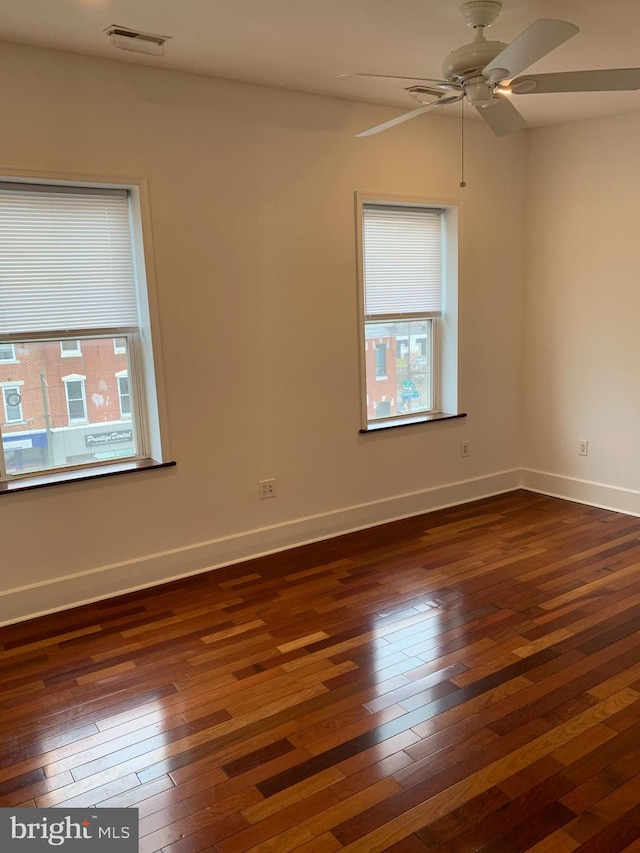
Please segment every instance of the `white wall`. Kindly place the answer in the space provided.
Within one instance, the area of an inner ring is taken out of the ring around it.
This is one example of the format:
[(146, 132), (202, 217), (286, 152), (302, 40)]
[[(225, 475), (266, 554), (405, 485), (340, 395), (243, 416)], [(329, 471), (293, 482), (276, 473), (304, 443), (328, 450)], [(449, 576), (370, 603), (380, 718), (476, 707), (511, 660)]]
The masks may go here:
[[(394, 115), (389, 109), (4, 44), (0, 53), (3, 116), (0, 125), (0, 166), (57, 172), (145, 176), (149, 179), (171, 445), (176, 468), (0, 496), (0, 536), (2, 543), (0, 623), (352, 528), (509, 488), (517, 482), (523, 238), (525, 141), (523, 135), (498, 141), (480, 122), (468, 123), (466, 189), (459, 189), (459, 123), (457, 117), (424, 117), (376, 137), (355, 140), (353, 133)], [(460, 401), (469, 418), (359, 436), (359, 417), (354, 215), (354, 190), (420, 196), (438, 201), (460, 198)], [(257, 481), (277, 477), (278, 498), (259, 502)], [(471, 458), (460, 459), (460, 440), (470, 441)]]
[[(640, 114), (535, 130), (529, 134), (529, 163), (527, 193), (527, 282), (525, 304), (526, 359), (523, 380), (526, 391), (523, 430), (524, 483), (536, 489), (634, 513), (640, 513), (640, 443), (637, 436), (640, 419), (639, 367), (640, 363), (640, 172), (638, 168)], [(589, 441), (589, 456), (577, 456), (578, 441), (584, 439)]]

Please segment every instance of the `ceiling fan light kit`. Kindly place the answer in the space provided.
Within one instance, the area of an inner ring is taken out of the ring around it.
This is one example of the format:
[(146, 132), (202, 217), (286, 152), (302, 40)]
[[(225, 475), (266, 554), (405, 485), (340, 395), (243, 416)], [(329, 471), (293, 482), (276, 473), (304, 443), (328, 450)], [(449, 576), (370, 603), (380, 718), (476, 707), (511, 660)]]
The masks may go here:
[(570, 22), (552, 19), (540, 19), (534, 22), (509, 44), (486, 40), (484, 30), (493, 24), (503, 7), (502, 0), (469, 0), (459, 7), (463, 18), (476, 32), (474, 40), (452, 51), (442, 65), (443, 80), (369, 74), (339, 75), (391, 79), (412, 83), (404, 89), (423, 106), (360, 133), (356, 136), (369, 136), (388, 129), (431, 110), (465, 99), (474, 107), (497, 137), (514, 133), (526, 127), (526, 122), (510, 100), (510, 95), (640, 90), (640, 68), (575, 71), (519, 76), (528, 68), (578, 33), (580, 28)]

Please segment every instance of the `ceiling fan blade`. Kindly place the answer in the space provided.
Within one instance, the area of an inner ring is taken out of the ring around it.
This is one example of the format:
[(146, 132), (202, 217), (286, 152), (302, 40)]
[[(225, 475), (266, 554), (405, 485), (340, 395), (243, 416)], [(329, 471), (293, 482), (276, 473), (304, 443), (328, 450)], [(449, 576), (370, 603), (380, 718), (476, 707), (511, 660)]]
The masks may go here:
[(537, 75), (527, 75), (511, 80), (510, 88), (514, 94), (526, 94), (572, 92), (640, 90), (640, 68), (610, 69), (552, 73)]
[(391, 128), (406, 121), (423, 114), (435, 108), (458, 101), (465, 95), (461, 93), (453, 96), (442, 98), (418, 109), (412, 110), (382, 124), (378, 125), (356, 134), (356, 137), (362, 137), (376, 134), (383, 131)]
[(559, 20), (549, 19), (538, 19), (513, 41), (483, 69), (483, 76), (491, 82), (497, 82), (514, 77), (572, 37), (579, 31), (578, 27), (571, 23)]
[(395, 80), (426, 84), (448, 90), (452, 89), (457, 90), (462, 88), (445, 80), (437, 79), (414, 77), (399, 76), (393, 75), (383, 75), (360, 73), (345, 73), (337, 75), (337, 79), (350, 77), (365, 78), (383, 80)]
[(526, 127), (526, 123), (524, 119), (507, 97), (498, 95), (496, 103), (484, 108), (476, 107), (477, 111), (492, 130), (499, 137), (514, 133)]

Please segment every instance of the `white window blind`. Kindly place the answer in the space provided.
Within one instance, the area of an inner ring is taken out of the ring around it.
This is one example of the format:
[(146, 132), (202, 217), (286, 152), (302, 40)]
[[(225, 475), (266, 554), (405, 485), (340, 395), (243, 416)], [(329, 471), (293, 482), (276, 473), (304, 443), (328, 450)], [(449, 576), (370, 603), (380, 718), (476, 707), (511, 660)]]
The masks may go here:
[(367, 204), (363, 206), (364, 278), (365, 313), (367, 320), (382, 315), (413, 314), (436, 316), (441, 312), (441, 211), (432, 209)]
[(132, 327), (138, 324), (137, 304), (130, 232), (128, 197), (126, 191), (4, 184), (0, 184), (0, 335), (19, 336), (23, 334), (53, 331)]

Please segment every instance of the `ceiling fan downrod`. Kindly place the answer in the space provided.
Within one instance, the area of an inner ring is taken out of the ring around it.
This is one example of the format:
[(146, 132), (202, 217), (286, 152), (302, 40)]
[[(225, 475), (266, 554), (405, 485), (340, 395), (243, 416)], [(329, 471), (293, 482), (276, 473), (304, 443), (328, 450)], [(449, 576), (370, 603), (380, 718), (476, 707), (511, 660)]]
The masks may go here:
[(466, 184), (464, 172), (464, 157), (465, 153), (464, 146), (465, 139), (464, 138), (464, 97), (461, 101), (461, 179), (459, 185), (461, 188), (465, 188), (467, 184)]
[(443, 64), (442, 71), (445, 79), (455, 81), (463, 88), (470, 103), (475, 107), (486, 108), (494, 103), (494, 89), (500, 75), (488, 77), (483, 75), (483, 69), (497, 57), (508, 45), (499, 41), (487, 41), (484, 30), (493, 23), (502, 9), (502, 0), (470, 0), (461, 6), (461, 13), (468, 26), (475, 30), (475, 37), (473, 41), (460, 47), (449, 54)]

